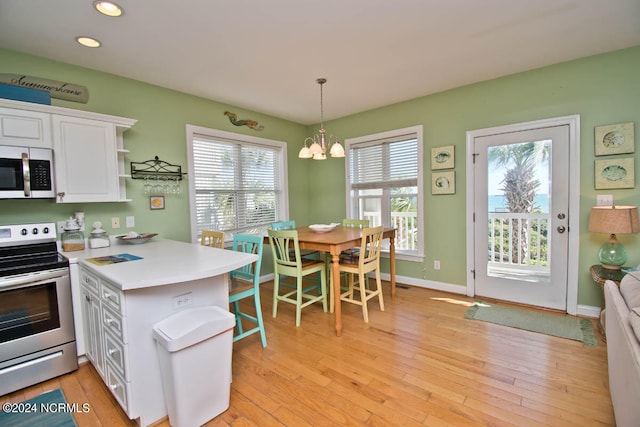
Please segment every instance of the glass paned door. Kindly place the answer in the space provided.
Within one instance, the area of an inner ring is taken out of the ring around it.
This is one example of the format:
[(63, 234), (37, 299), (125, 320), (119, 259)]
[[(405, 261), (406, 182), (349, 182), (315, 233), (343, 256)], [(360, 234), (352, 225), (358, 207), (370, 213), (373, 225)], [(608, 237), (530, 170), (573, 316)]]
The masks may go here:
[(539, 129), (476, 137), (473, 142), (477, 160), (475, 166), (475, 256), (476, 272), (475, 291), (477, 295), (538, 306), (565, 310), (567, 298), (568, 214), (569, 133), (568, 126), (553, 126)]

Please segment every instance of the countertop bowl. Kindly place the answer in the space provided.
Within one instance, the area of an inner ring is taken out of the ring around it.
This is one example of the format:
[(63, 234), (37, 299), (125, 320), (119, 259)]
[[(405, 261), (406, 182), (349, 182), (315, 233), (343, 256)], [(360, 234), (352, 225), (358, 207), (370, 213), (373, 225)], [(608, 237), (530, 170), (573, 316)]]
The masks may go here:
[(119, 240), (126, 243), (131, 244), (142, 244), (148, 242), (152, 238), (158, 234), (156, 233), (143, 233), (136, 236), (130, 236), (126, 235), (114, 236)]
[(313, 224), (308, 226), (311, 230), (318, 233), (322, 233), (331, 231), (335, 228), (337, 224)]

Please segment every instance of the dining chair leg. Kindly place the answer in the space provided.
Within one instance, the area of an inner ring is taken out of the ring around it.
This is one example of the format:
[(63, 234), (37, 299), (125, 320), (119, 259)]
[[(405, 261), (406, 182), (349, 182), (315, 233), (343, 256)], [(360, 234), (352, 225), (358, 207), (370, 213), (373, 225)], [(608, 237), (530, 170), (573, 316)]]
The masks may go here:
[(380, 309), (382, 311), (384, 311), (384, 305), (382, 289), (381, 285), (380, 272), (376, 272), (376, 288), (378, 292), (378, 296)]
[(355, 274), (353, 273), (347, 273), (348, 279), (349, 298), (352, 299), (354, 298), (355, 284)]
[(302, 301), (303, 288), (304, 288), (303, 284), (303, 280), (302, 277), (298, 277), (297, 280), (297, 284), (296, 307), (296, 327), (300, 326), (301, 319)]
[(276, 274), (274, 280), (273, 301), (272, 317), (276, 318), (277, 314), (278, 297), (279, 293), (279, 276), (280, 275)]
[[(365, 280), (368, 280), (363, 272), (360, 272), (359, 275), (359, 284), (358, 282), (359, 288), (360, 298), (362, 307), (364, 322), (368, 323), (369, 319), (368, 318), (367, 295), (365, 285)], [(350, 297), (353, 299), (353, 287), (351, 284), (350, 289), (352, 293)]]
[(238, 335), (240, 335), (243, 333), (242, 320), (240, 315), (240, 311), (239, 302), (234, 300), (233, 304), (235, 317), (236, 319), (236, 327), (238, 331)]
[(266, 336), (264, 324), (262, 314), (260, 296), (259, 292), (254, 293), (254, 302), (256, 311), (256, 315), (257, 323), (259, 328), (262, 346), (264, 349), (267, 345)]
[(326, 314), (327, 310), (327, 295), (326, 282), (327, 284), (326, 277), (326, 271), (321, 269), (320, 273), (320, 277), (321, 283), (320, 282), (321, 287), (321, 291), (323, 296), (323, 310)]

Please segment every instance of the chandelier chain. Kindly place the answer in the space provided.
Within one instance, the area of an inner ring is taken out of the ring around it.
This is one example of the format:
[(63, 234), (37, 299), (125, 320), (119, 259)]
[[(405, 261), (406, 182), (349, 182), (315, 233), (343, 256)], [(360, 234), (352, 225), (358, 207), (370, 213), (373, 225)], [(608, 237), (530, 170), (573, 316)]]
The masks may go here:
[(320, 84), (320, 100), (321, 120), (321, 129), (324, 129), (323, 120), (323, 87), (324, 81), (321, 81), (324, 79), (318, 79), (318, 80)]

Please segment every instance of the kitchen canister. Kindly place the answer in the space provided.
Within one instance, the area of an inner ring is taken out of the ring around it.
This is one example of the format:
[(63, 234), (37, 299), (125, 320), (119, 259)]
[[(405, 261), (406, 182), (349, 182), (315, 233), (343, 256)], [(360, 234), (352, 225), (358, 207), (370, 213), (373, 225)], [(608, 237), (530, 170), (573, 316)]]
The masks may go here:
[(89, 247), (92, 249), (108, 247), (110, 246), (110, 242), (109, 237), (104, 229), (102, 229), (102, 223), (98, 221), (93, 223), (93, 229), (90, 234), (89, 241)]
[(80, 226), (75, 218), (69, 218), (66, 222), (64, 227), (64, 231), (61, 236), (62, 249), (64, 252), (79, 251), (85, 249), (85, 242), (84, 233), (81, 231)]

